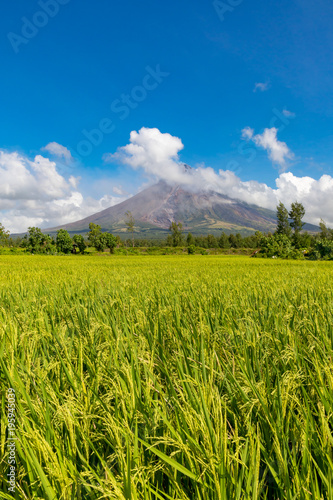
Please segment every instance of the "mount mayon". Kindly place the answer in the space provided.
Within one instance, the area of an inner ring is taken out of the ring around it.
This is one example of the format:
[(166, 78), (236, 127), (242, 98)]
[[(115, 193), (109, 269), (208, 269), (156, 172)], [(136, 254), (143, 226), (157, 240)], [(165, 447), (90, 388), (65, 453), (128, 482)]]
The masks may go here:
[[(185, 231), (194, 235), (221, 234), (222, 230), (228, 233), (240, 233), (244, 235), (250, 234), (258, 230), (263, 232), (274, 231), (276, 226), (276, 216), (275, 212), (231, 198), (213, 191), (205, 191), (193, 192), (181, 186), (170, 185), (162, 180), (157, 183), (147, 188), (130, 198), (116, 205), (78, 221), (53, 228), (43, 230), (43, 232), (55, 233), (60, 228), (66, 229), (70, 234), (79, 233), (83, 234), (87, 233), (91, 222), (100, 225), (103, 231), (109, 231), (116, 235), (125, 236), (127, 232), (126, 221), (126, 212), (130, 211), (135, 219), (135, 236), (145, 238), (164, 238), (172, 221), (181, 222)], [(317, 227), (306, 223), (305, 230), (316, 231)], [(185, 165), (185, 170), (191, 168)]]

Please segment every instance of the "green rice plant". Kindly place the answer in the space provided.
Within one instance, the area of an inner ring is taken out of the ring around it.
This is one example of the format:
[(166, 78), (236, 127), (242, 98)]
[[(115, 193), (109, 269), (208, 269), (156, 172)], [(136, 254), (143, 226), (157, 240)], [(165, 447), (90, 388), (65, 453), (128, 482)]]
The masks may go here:
[[(331, 262), (275, 261), (242, 257), (187, 255), (150, 256), (72, 257), (2, 255), (0, 259), (0, 351), (1, 375), (0, 498), (161, 500), (333, 499), (333, 355), (332, 286), (333, 268)], [(8, 430), (6, 393), (9, 387), (16, 389), (16, 494), (9, 494), (6, 479), (8, 468)]]

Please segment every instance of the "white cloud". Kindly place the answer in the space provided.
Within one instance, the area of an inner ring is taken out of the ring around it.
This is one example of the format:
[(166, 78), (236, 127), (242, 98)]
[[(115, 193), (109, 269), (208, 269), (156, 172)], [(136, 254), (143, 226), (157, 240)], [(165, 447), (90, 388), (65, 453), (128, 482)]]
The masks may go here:
[(51, 142), (41, 149), (42, 151), (46, 151), (50, 153), (52, 155), (62, 158), (66, 161), (69, 162), (73, 160), (73, 158), (69, 149), (64, 146), (63, 146), (56, 142)]
[[(130, 143), (126, 146), (119, 148), (115, 154), (106, 156), (107, 160), (118, 161), (129, 166), (135, 170), (144, 170), (148, 184), (161, 180), (174, 184), (178, 184), (191, 191), (213, 191), (245, 202), (274, 210), (280, 200), (289, 208), (291, 202), (296, 200), (304, 204), (306, 211), (306, 221), (317, 224), (322, 217), (329, 225), (333, 227), (333, 177), (324, 174), (319, 180), (308, 177), (298, 177), (290, 172), (280, 174), (276, 180), (276, 186), (273, 188), (256, 181), (243, 181), (233, 172), (221, 169), (217, 172), (201, 163), (187, 172), (177, 156), (183, 148), (182, 140), (169, 134), (163, 134), (157, 129), (142, 128), (139, 132), (131, 132)], [(84, 197), (78, 189), (79, 178), (71, 176), (68, 180), (58, 173), (56, 163), (38, 155), (33, 161), (17, 153), (7, 153), (0, 150), (0, 221), (12, 232), (25, 232), (29, 226), (34, 225), (45, 228), (76, 221), (127, 199), (121, 187), (110, 186), (110, 190), (121, 196), (104, 195), (99, 199)], [(276, 129), (266, 129), (262, 135), (255, 135), (253, 130), (248, 127), (243, 131), (243, 137), (256, 143), (267, 150), (274, 160), (282, 162), (291, 153), (286, 145), (277, 140)]]
[(72, 188), (77, 189), (79, 183), (81, 179), (81, 177), (78, 177), (70, 176), (68, 181)]
[(263, 92), (268, 90), (270, 85), (269, 86), (269, 82), (262, 83), (258, 82), (259, 83), (255, 83), (255, 86), (253, 92), (255, 92), (259, 91)]
[[(129, 145), (117, 149), (117, 154), (105, 156), (107, 160), (113, 161), (117, 160), (135, 169), (143, 169), (149, 180), (163, 180), (171, 184), (178, 183), (188, 190), (199, 191), (214, 191), (232, 198), (273, 210), (275, 209), (280, 200), (289, 208), (291, 202), (296, 201), (302, 202), (306, 209), (306, 220), (317, 225), (321, 217), (333, 226), (333, 177), (325, 175), (318, 180), (308, 177), (298, 177), (290, 172), (280, 174), (276, 181), (276, 188), (272, 188), (263, 183), (255, 181), (243, 181), (233, 172), (226, 170), (220, 170), (216, 172), (213, 168), (200, 165), (186, 173), (183, 164), (179, 161), (178, 153), (183, 147), (181, 140), (168, 134), (163, 134), (157, 129), (142, 129), (138, 132), (131, 132)], [(276, 139), (276, 129), (266, 129), (263, 134), (255, 136), (253, 130), (248, 127), (243, 132), (244, 137), (258, 142), (259, 145), (267, 149), (274, 162), (278, 161), (282, 164), (287, 157), (293, 157), (287, 146)], [(160, 153), (157, 148), (161, 147)]]
[(91, 197), (84, 197), (77, 189), (80, 178), (71, 177), (67, 180), (58, 173), (56, 163), (39, 155), (32, 161), (26, 157), (17, 153), (8, 153), (0, 150), (0, 222), (13, 233), (26, 231), (29, 226), (36, 225), (43, 228), (52, 227), (81, 219), (123, 201), (127, 198), (105, 195), (97, 200)]
[(136, 170), (140, 168), (144, 170), (147, 175), (162, 179), (165, 171), (166, 180), (172, 177), (175, 182), (181, 182), (185, 172), (180, 169), (178, 162), (179, 161), (178, 154), (184, 147), (180, 139), (167, 133), (162, 133), (156, 128), (147, 128), (143, 127), (138, 132), (132, 131), (130, 135), (130, 144), (120, 148), (113, 154), (108, 154), (103, 157), (106, 162), (117, 161), (127, 165)]
[(285, 108), (282, 112), (285, 117), (290, 118), (295, 118), (296, 115), (294, 115), (296, 114), (286, 109)]
[(242, 130), (242, 137), (248, 140), (252, 140), (257, 146), (261, 147), (267, 151), (270, 159), (279, 166), (282, 171), (284, 171), (286, 167), (286, 160), (295, 158), (293, 154), (290, 150), (285, 142), (282, 142), (277, 139), (277, 134), (278, 130), (274, 127), (270, 128), (271, 129), (266, 128), (262, 134), (254, 135), (254, 132), (251, 128), (247, 127)]
[(253, 135), (254, 135), (254, 131), (253, 129), (249, 127), (245, 127), (242, 131), (242, 138), (248, 140), (252, 139)]
[(122, 189), (122, 186), (117, 187), (116, 185), (114, 188), (113, 186), (113, 192), (118, 195), (123, 195), (127, 193)]

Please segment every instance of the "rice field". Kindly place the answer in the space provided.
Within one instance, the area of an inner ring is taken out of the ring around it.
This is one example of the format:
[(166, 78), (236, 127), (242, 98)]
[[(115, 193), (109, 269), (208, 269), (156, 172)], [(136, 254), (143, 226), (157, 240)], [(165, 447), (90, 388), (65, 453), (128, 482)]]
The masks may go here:
[[(1, 437), (0, 498), (47, 499), (219, 500), (248, 499), (333, 499), (333, 337), (332, 304), (333, 263), (327, 262), (285, 261), (240, 257), (186, 256), (77, 257), (0, 256)], [(16, 492), (7, 491), (8, 451), (7, 388), (14, 388), (16, 397)]]

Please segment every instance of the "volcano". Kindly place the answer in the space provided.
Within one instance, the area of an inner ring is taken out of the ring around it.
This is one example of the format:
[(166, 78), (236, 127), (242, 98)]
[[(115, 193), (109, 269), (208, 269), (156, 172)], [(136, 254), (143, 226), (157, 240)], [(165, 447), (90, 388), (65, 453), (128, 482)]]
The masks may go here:
[(84, 234), (89, 231), (89, 223), (93, 222), (101, 226), (103, 231), (109, 231), (117, 235), (127, 235), (126, 218), (126, 212), (130, 211), (135, 219), (135, 236), (148, 238), (165, 237), (172, 221), (181, 222), (185, 231), (196, 235), (219, 234), (223, 231), (230, 233), (250, 234), (258, 230), (265, 232), (274, 231), (276, 226), (276, 217), (275, 212), (231, 198), (213, 191), (206, 191), (192, 192), (180, 186), (172, 186), (163, 181), (159, 181), (158, 183), (147, 188), (130, 198), (116, 205), (78, 221), (47, 230), (51, 234), (62, 228), (67, 230), (71, 234), (79, 233)]

